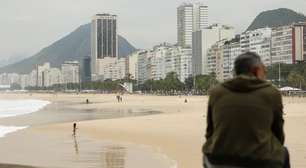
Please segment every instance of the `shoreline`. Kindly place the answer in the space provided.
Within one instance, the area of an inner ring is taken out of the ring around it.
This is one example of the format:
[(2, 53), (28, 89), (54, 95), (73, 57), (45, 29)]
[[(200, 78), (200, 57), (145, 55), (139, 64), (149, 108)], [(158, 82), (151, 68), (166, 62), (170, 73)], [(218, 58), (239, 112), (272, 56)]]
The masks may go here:
[[(183, 96), (180, 98), (177, 96), (158, 96), (124, 95), (122, 104), (116, 103), (115, 95), (87, 95), (62, 95), (58, 96), (48, 95), (37, 95), (37, 97), (42, 97), (51, 100), (56, 98), (55, 102), (59, 101), (63, 101), (67, 103), (75, 109), (81, 110), (92, 109), (128, 109), (132, 108), (149, 109), (162, 112), (161, 114), (125, 118), (105, 119), (101, 119), (77, 122), (78, 124), (77, 136), (85, 137), (95, 142), (112, 142), (116, 144), (129, 144), (126, 146), (146, 146), (151, 148), (151, 152), (167, 156), (168, 160), (176, 160), (178, 168), (192, 168), (201, 167), (202, 158), (201, 147), (204, 142), (205, 126), (206, 120), (204, 116), (206, 112), (207, 97), (201, 96)], [(292, 166), (296, 168), (304, 168), (306, 165), (306, 143), (300, 139), (306, 139), (306, 135), (302, 132), (306, 127), (306, 98), (290, 98), (284, 97), (284, 104), (286, 113), (285, 118), (286, 146), (288, 146), (291, 154), (291, 158)], [(72, 122), (62, 123), (42, 125), (38, 125), (16, 133), (10, 137), (26, 132), (30, 135), (39, 135), (55, 137), (62, 136), (67, 137), (71, 136), (72, 130)], [(83, 104), (84, 98), (88, 98), (94, 103), (89, 105)], [(186, 97), (188, 99), (188, 103), (183, 102)], [(143, 155), (141, 152), (135, 155)], [(95, 152), (100, 151), (96, 149)]]
[[(61, 134), (71, 135), (71, 130), (72, 120), (67, 123), (57, 122), (49, 124), (35, 124), (27, 129), (10, 134), (7, 137), (12, 140), (16, 140), (18, 136), (24, 135), (24, 132), (28, 133), (26, 137), (33, 136), (33, 134), (37, 134), (45, 136), (51, 135), (55, 137)], [(120, 114), (116, 114), (120, 116), (113, 116), (114, 120), (118, 119), (119, 120), (124, 118), (128, 119), (134, 118), (138, 118), (146, 116), (152, 116), (161, 114), (159, 111), (153, 110), (149, 107), (143, 107), (139, 108), (131, 107), (125, 103), (121, 103), (123, 104), (118, 104), (120, 110), (115, 110), (116, 113), (122, 113), (122, 109), (128, 108), (129, 110), (127, 112), (130, 116), (121, 116)], [(113, 102), (107, 101), (100, 101), (96, 100), (94, 103), (87, 105), (79, 101), (83, 99), (83, 96), (81, 95), (77, 98), (74, 94), (73, 98), (77, 101), (69, 101), (66, 106), (73, 106), (74, 111), (83, 112), (89, 113), (86, 110), (95, 108), (99, 110), (103, 109), (108, 109), (113, 108)], [(0, 119), (1, 124), (5, 123), (9, 123), (17, 121), (22, 123), (23, 121), (32, 116), (47, 115), (50, 111), (50, 107), (54, 109), (54, 104), (61, 100), (54, 101), (50, 100), (49, 94), (46, 99), (44, 94), (43, 96), (39, 96), (35, 97), (31, 96), (31, 99), (47, 100), (53, 102), (45, 108), (39, 111), (40, 112), (35, 112), (29, 115), (24, 115), (16, 117)], [(149, 151), (148, 149), (152, 147), (147, 146), (143, 151), (138, 151), (139, 155), (143, 155), (146, 153), (155, 154), (155, 158), (159, 155), (163, 157), (158, 160), (164, 164), (169, 164), (166, 168), (173, 167), (169, 166), (175, 163), (165, 155), (157, 150), (150, 149)], [(54, 134), (47, 131), (41, 131), (41, 128), (47, 127), (51, 127), (58, 124), (67, 124), (68, 128), (67, 127), (67, 132), (63, 133), (58, 133), (57, 130)], [(107, 140), (117, 144), (128, 144), (129, 150), (138, 148), (145, 145), (139, 144), (135, 144), (127, 142), (115, 142), (112, 140)], [(91, 140), (100, 141), (106, 141), (103, 139), (97, 139), (90, 137), (90, 142)], [(105, 107), (98, 107), (105, 103), (110, 104)], [(12, 161), (8, 163), (23, 163), (18, 161)], [(93, 120), (89, 120), (85, 119), (79, 119), (84, 122)], [(27, 95), (26, 96), (19, 99), (25, 99), (29, 98)], [(88, 137), (84, 133), (81, 137)], [(111, 120), (106, 118), (101, 119), (99, 120)], [(0, 139), (0, 147), (3, 140)], [(159, 164), (153, 163), (151, 165), (157, 165)], [(159, 167), (164, 168), (161, 164)], [(14, 95), (10, 98), (14, 99)], [(3, 162), (2, 159), (0, 159), (0, 162)], [(148, 162), (151, 160), (147, 158)], [(68, 95), (69, 98), (72, 95)], [(134, 113), (140, 113), (138, 114), (132, 114)], [(164, 163), (168, 161), (170, 163)], [(19, 94), (15, 96), (20, 96)], [(109, 95), (106, 96), (109, 98)], [(44, 99), (41, 98), (44, 97)], [(103, 111), (109, 111), (105, 110)]]

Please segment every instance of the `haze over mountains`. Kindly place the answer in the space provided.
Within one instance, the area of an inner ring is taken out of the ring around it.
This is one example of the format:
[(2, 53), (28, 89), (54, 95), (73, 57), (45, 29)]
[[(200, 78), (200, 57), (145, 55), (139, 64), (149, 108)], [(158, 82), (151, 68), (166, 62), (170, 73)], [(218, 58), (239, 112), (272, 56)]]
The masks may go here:
[[(37, 64), (41, 64), (45, 62), (50, 62), (52, 67), (59, 67), (64, 61), (75, 60), (79, 61), (85, 56), (90, 55), (90, 34), (91, 28), (89, 23), (80, 27), (65, 37), (45, 48), (33, 56), (16, 63), (0, 68), (0, 73), (6, 72), (11, 73), (13, 72), (18, 73), (29, 73)], [(306, 17), (302, 14), (301, 14), (289, 9), (281, 8), (279, 9), (266, 11), (259, 14), (248, 28), (247, 30), (252, 30), (265, 27), (272, 27), (286, 25), (297, 22), (306, 21)], [(127, 40), (120, 36), (118, 37), (119, 51), (119, 57), (125, 57), (127, 56), (136, 50)]]
[[(13, 72), (22, 74), (31, 72), (37, 64), (42, 64), (49, 61), (52, 67), (60, 67), (63, 62), (67, 61), (71, 61), (76, 60), (81, 61), (83, 57), (90, 55), (90, 38), (91, 24), (86, 24), (81, 26), (71, 33), (47, 47), (43, 49), (39, 52), (33, 56), (25, 59), (19, 62), (0, 68), (0, 73), (6, 72), (9, 73), (13, 73)], [(137, 49), (129, 43), (126, 39), (119, 35), (118, 38), (118, 43), (119, 57), (125, 57), (135, 51)]]

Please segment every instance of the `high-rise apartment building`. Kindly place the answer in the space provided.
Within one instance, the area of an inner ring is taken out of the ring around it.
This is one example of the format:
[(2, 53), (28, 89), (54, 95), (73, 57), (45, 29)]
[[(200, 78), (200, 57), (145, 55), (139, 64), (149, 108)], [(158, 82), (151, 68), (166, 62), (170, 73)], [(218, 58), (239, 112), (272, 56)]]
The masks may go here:
[(66, 61), (61, 67), (63, 82), (64, 84), (75, 83), (79, 83), (80, 81), (80, 66), (78, 61)]
[(234, 62), (237, 57), (242, 53), (241, 50), (240, 37), (238, 34), (236, 37), (230, 40), (225, 42), (223, 48), (223, 76), (217, 78), (224, 80), (231, 79), (234, 75)]
[(209, 48), (217, 42), (224, 39), (231, 39), (235, 36), (234, 29), (234, 28), (229, 26), (217, 24), (214, 24), (210, 26), (200, 30), (193, 32), (193, 36), (192, 57), (192, 63), (193, 75), (208, 74), (208, 60), (207, 53)]
[(89, 56), (87, 56), (83, 58), (82, 66), (81, 70), (82, 68), (82, 82), (87, 83), (87, 82), (91, 82), (92, 78), (91, 73), (91, 57)]
[(184, 3), (178, 7), (177, 10), (177, 31), (178, 45), (184, 47), (191, 47), (192, 45), (192, 32), (195, 31), (203, 29), (208, 26), (208, 6), (205, 5), (201, 3)]
[(137, 51), (133, 53), (128, 57), (128, 72), (130, 76), (130, 79), (136, 80), (138, 75), (138, 58), (140, 53), (144, 51)]
[(267, 66), (271, 65), (271, 43), (272, 29), (267, 27), (266, 28), (262, 28), (250, 31), (247, 31), (241, 34), (240, 38), (241, 46), (241, 52), (248, 52), (248, 51), (257, 53), (261, 58), (264, 64)]
[(51, 68), (43, 72), (44, 80), (44, 85), (45, 87), (49, 87), (55, 84), (61, 84), (63, 80), (62, 78), (62, 74), (60, 69), (56, 68)]
[(124, 79), (127, 75), (128, 73), (127, 58), (119, 58), (121, 59), (109, 57), (106, 57), (104, 58), (98, 61), (101, 61), (98, 68), (100, 70), (99, 74), (101, 74), (99, 78), (99, 80), (115, 80)]
[(271, 54), (272, 64), (279, 63), (293, 64), (299, 62), (305, 61), (306, 59), (306, 23), (297, 23), (299, 24), (295, 24), (286, 26), (276, 27), (272, 29), (271, 51)]
[(150, 79), (153, 80), (160, 80), (166, 78), (167, 74), (171, 72), (176, 72), (178, 79), (182, 82), (184, 82), (186, 78), (190, 77), (192, 74), (191, 62), (192, 56), (192, 50), (189, 48), (184, 48), (179, 46), (175, 46), (168, 44), (162, 44), (155, 47), (151, 50), (143, 51), (138, 53), (137, 68), (138, 68), (137, 72), (137, 76), (136, 80), (140, 83), (144, 83), (145, 81)]
[(100, 75), (101, 74), (97, 74), (99, 61), (98, 60), (108, 57), (116, 58), (118, 55), (118, 47), (117, 26), (117, 17), (116, 15), (106, 14), (97, 14), (92, 18), (91, 29), (91, 63), (92, 73), (96, 75)]
[(47, 62), (42, 65), (37, 65), (36, 70), (37, 75), (36, 80), (37, 78), (36, 83), (37, 81), (36, 86), (39, 87), (45, 87), (45, 76), (44, 72), (50, 69), (50, 64), (51, 63)]

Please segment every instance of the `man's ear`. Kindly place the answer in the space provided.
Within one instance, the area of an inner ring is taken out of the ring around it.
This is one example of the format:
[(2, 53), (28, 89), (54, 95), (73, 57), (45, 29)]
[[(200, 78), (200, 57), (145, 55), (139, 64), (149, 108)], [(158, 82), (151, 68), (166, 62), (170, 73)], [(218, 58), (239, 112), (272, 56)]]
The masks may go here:
[(251, 72), (251, 73), (257, 77), (259, 74), (258, 75), (259, 71), (259, 68), (257, 67), (252, 67)]

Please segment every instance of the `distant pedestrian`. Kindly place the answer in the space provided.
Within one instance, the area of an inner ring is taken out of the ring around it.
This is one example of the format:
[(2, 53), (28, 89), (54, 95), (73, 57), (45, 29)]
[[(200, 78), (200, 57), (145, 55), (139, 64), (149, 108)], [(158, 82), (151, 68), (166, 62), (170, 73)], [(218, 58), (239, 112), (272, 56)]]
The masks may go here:
[(73, 125), (73, 136), (76, 136), (77, 124), (75, 122)]
[(120, 101), (120, 95), (117, 95), (116, 98), (119, 103)]
[(86, 104), (89, 104), (89, 99), (86, 99)]

